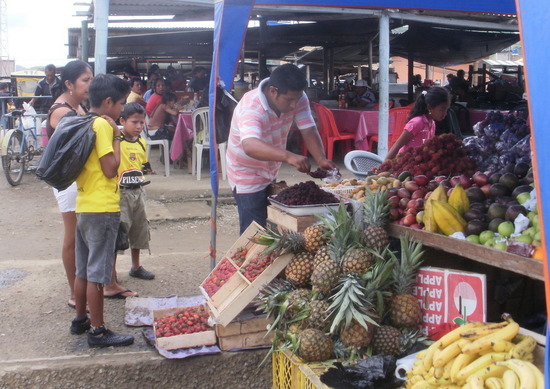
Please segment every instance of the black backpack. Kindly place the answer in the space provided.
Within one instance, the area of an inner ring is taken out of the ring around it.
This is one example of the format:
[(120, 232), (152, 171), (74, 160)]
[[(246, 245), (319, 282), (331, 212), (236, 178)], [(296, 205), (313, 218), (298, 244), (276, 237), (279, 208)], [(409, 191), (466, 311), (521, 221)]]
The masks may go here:
[(63, 190), (69, 187), (77, 178), (84, 166), (94, 147), (96, 135), (92, 128), (94, 120), (98, 115), (94, 113), (90, 113), (85, 115), (78, 115), (74, 112), (70, 112), (61, 118), (45, 150), (36, 172), (37, 177), (58, 190)]

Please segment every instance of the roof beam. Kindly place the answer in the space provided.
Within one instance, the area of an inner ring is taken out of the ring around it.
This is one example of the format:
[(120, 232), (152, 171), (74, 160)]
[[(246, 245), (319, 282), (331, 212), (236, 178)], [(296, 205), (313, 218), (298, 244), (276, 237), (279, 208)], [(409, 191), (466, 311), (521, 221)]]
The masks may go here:
[(448, 26), (478, 28), (488, 30), (519, 32), (518, 24), (508, 24), (461, 19), (440, 17), (427, 15), (422, 15), (392, 11), (390, 14), (390, 18), (401, 20), (415, 21), (434, 24), (439, 24)]

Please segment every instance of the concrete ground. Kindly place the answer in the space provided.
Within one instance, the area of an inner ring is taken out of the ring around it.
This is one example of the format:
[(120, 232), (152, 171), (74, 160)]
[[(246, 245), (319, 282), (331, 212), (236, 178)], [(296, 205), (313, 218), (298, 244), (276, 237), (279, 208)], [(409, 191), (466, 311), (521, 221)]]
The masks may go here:
[[(180, 360), (166, 360), (144, 341), (141, 329), (124, 326), (124, 300), (105, 300), (105, 318), (107, 326), (116, 331), (133, 334), (136, 340), (133, 346), (120, 348), (88, 349), (85, 336), (72, 336), (68, 330), (74, 311), (67, 306), (68, 288), (60, 256), (63, 226), (51, 188), (28, 173), (18, 187), (12, 187), (0, 176), (0, 196), (2, 203), (0, 210), (0, 347), (0, 388), (114, 388), (169, 388), (173, 387), (206, 388), (267, 388), (271, 386), (271, 372), (269, 363), (258, 369), (259, 362), (265, 356), (266, 350), (226, 353)], [(203, 178), (199, 182), (184, 169), (172, 169), (170, 177), (163, 177), (164, 168), (158, 162), (158, 151), (153, 149), (152, 165), (158, 174), (149, 176), (147, 209), (151, 225), (151, 255), (142, 252), (142, 265), (157, 275), (151, 282), (129, 278), (130, 255), (119, 256), (117, 266), (120, 283), (144, 296), (184, 296), (198, 294), (198, 286), (210, 271), (210, 183), (208, 170), (203, 168)], [(219, 259), (238, 237), (237, 213), (227, 181), (220, 181), (217, 245)], [(279, 177), (292, 184), (309, 179), (289, 166), (283, 166)]]

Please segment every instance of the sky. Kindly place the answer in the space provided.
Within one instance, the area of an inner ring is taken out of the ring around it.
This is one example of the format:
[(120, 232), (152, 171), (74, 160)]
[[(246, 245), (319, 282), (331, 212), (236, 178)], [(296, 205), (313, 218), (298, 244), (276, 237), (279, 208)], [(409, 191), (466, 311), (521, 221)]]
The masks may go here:
[(9, 59), (15, 60), (16, 64), (27, 68), (35, 66), (44, 66), (50, 63), (60, 66), (68, 63), (68, 27), (80, 27), (83, 17), (74, 17), (77, 11), (85, 11), (87, 7), (73, 5), (78, 0), (7, 0), (7, 27)]

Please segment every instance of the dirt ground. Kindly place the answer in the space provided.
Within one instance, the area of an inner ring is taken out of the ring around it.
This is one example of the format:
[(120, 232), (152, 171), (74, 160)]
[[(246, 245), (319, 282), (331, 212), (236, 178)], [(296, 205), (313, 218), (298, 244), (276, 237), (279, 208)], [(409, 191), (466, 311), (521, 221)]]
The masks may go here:
[[(35, 361), (48, 365), (60, 361), (94, 358), (98, 356), (112, 358), (118, 355), (130, 355), (156, 359), (158, 355), (145, 341), (141, 334), (142, 328), (131, 328), (124, 325), (124, 300), (105, 300), (105, 324), (113, 330), (135, 335), (135, 344), (129, 347), (102, 349), (88, 349), (86, 337), (69, 335), (69, 326), (75, 312), (67, 306), (69, 292), (60, 256), (63, 225), (51, 188), (31, 174), (26, 174), (18, 187), (9, 186), (4, 177), (0, 175), (0, 197), (2, 202), (0, 213), (0, 348), (0, 383), (0, 387), (18, 387), (5, 384), (10, 371), (16, 371), (19, 364)], [(147, 188), (148, 197), (147, 208), (151, 226), (151, 255), (142, 252), (142, 264), (157, 275), (153, 281), (138, 280), (127, 275), (131, 263), (129, 255), (119, 255), (117, 266), (120, 283), (143, 296), (186, 296), (199, 294), (198, 286), (208, 273), (210, 266), (209, 248), (210, 236), (210, 184), (208, 174), (203, 171), (203, 179), (198, 181), (184, 170), (174, 170), (169, 178), (160, 174), (149, 176), (152, 182)], [(227, 183), (222, 181), (220, 185), (220, 204), (218, 210), (218, 232), (217, 239), (218, 259), (238, 238), (238, 218)], [(289, 168), (284, 179), (291, 183), (305, 179)], [(159, 172), (164, 171), (158, 162), (152, 166)], [(270, 373), (268, 368), (263, 370), (263, 379)], [(252, 352), (254, 361), (259, 358)], [(266, 354), (262, 349), (260, 359)]]

